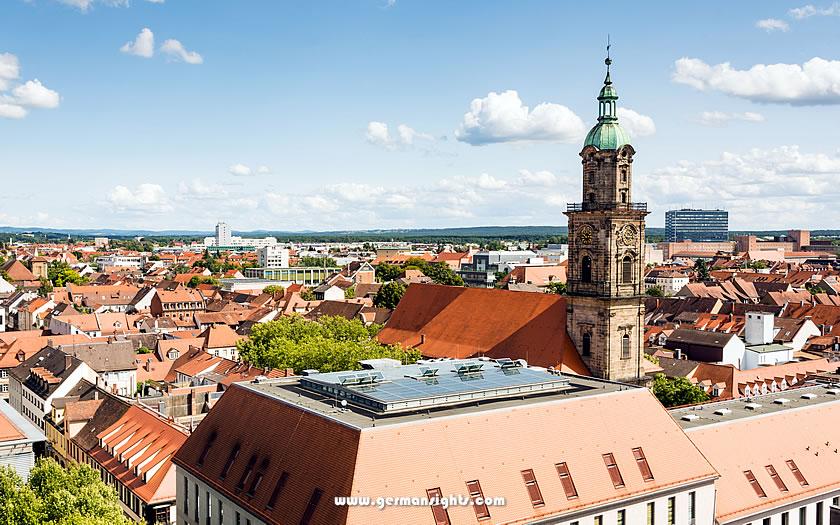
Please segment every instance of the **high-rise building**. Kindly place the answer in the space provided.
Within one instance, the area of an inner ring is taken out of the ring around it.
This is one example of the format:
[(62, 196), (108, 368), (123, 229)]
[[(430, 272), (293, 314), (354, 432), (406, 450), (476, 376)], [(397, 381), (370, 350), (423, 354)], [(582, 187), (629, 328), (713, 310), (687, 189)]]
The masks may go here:
[(215, 228), (216, 238), (216, 246), (230, 246), (232, 239), (230, 227), (224, 222), (218, 222)]
[(643, 320), (645, 217), (648, 213), (646, 203), (632, 203), (632, 164), (635, 151), (625, 130), (619, 125), (616, 110), (617, 93), (611, 81), (609, 68), (611, 61), (608, 56), (606, 79), (598, 97), (599, 107), (598, 122), (588, 134), (581, 152), (583, 171), (583, 202), (567, 205), (569, 243), (567, 331), (593, 375), (610, 380), (634, 380), (642, 376), (642, 345), (644, 326)]
[(693, 209), (668, 210), (665, 215), (666, 229), (666, 242), (681, 242), (687, 240), (705, 242), (723, 242), (728, 240), (729, 233), (728, 226), (728, 211), (717, 209), (713, 210)]

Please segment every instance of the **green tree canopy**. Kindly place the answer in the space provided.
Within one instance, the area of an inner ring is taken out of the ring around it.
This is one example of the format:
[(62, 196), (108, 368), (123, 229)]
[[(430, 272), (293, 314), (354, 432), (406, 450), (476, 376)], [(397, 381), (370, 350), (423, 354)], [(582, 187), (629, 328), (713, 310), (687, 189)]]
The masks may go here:
[(335, 259), (328, 257), (323, 257), (303, 256), (298, 259), (297, 266), (302, 267), (338, 267)]
[(660, 286), (658, 284), (647, 289), (645, 293), (649, 296), (658, 297), (663, 297), (665, 296), (664, 289)]
[(665, 407), (669, 407), (701, 403), (709, 400), (709, 396), (701, 389), (693, 384), (687, 379), (683, 377), (669, 378), (662, 374), (656, 374), (651, 388), (652, 392)]
[(206, 276), (194, 276), (188, 281), (187, 286), (191, 288), (195, 288), (201, 284), (210, 284), (214, 286), (219, 286), (219, 280), (212, 277)]
[(386, 263), (379, 264), (376, 269), (376, 276), (382, 282), (388, 282), (398, 279), (406, 269), (417, 269), (438, 284), (457, 286), (463, 286), (464, 283), (461, 277), (456, 273), (445, 262), (440, 262), (432, 263), (418, 257), (413, 257), (406, 260), (403, 265), (393, 265)]
[(392, 281), (382, 285), (374, 298), (374, 305), (380, 307), (392, 309), (396, 308), (397, 305), (406, 291), (405, 285), (398, 281)]
[(283, 286), (279, 285), (269, 285), (262, 289), (263, 293), (274, 295), (277, 294), (281, 294), (285, 292), (285, 290)]
[(546, 287), (546, 293), (550, 293), (562, 295), (566, 294), (567, 287), (566, 283), (561, 282), (557, 281), (551, 281)]
[(291, 368), (300, 373), (306, 369), (315, 369), (325, 372), (359, 369), (358, 360), (387, 357), (397, 359), (404, 363), (414, 363), (420, 356), (419, 351), (381, 344), (374, 338), (381, 327), (377, 325), (365, 326), (360, 320), (350, 320), (340, 317), (323, 317), (318, 321), (309, 321), (299, 316), (291, 316), (255, 325), (249, 338), (238, 343), (238, 350), (243, 360), (256, 366), (284, 369)]
[(71, 268), (66, 262), (60, 261), (53, 261), (48, 264), (48, 279), (55, 287), (62, 287), (69, 283), (79, 285), (87, 283), (88, 279), (82, 276), (76, 271)]
[(377, 279), (381, 282), (387, 282), (395, 280), (399, 278), (403, 271), (402, 266), (385, 263), (380, 263), (375, 270)]
[(0, 467), (0, 525), (127, 525), (131, 523), (123, 514), (116, 491), (102, 482), (97, 472), (87, 465), (74, 465), (65, 469), (52, 459), (41, 459), (31, 471), (29, 481), (25, 482), (11, 467)]
[(702, 259), (697, 259), (694, 266), (694, 270), (696, 271), (698, 279), (701, 281), (708, 281), (710, 278), (710, 274), (708, 264), (706, 260)]

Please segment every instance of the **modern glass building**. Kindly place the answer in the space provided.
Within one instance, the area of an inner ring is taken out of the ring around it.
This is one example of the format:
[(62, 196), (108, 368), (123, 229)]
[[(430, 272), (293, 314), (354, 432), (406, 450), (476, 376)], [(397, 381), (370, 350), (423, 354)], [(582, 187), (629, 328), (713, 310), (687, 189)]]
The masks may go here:
[(714, 242), (728, 240), (728, 211), (724, 210), (679, 209), (666, 211), (666, 242), (680, 242), (685, 240)]

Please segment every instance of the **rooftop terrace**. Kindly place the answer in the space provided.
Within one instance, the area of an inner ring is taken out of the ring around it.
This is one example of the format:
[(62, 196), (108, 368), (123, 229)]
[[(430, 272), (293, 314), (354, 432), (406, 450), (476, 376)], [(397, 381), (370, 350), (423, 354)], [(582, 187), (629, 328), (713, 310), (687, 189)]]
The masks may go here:
[(715, 402), (669, 410), (672, 417), (686, 430), (753, 417), (771, 414), (840, 401), (840, 384), (819, 382), (809, 382), (802, 386), (755, 397)]
[(239, 384), (261, 394), (338, 421), (351, 427), (362, 428), (505, 408), (628, 390), (634, 386), (568, 374), (561, 374), (507, 359), (456, 359), (426, 361), (411, 365), (393, 365), (359, 371), (336, 372)]

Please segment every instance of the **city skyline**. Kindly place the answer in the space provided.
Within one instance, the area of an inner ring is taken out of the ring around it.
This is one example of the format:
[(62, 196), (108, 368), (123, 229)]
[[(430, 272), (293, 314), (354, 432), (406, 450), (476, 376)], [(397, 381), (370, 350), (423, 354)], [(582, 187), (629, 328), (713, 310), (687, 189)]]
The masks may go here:
[[(831, 53), (840, 11), (827, 4), (749, 3), (727, 7), (727, 19), (701, 7), (649, 4), (604, 20), (600, 12), (623, 13), (617, 3), (595, 8), (540, 2), (507, 4), (388, 1), (331, 2), (302, 6), (257, 2), (248, 7), (219, 2), (52, 0), (11, 0), (0, 9), (0, 140), (6, 145), (2, 171), (8, 187), (27, 182), (0, 197), (0, 226), (137, 229), (203, 229), (221, 216), (241, 230), (303, 231), (526, 225), (565, 225), (565, 203), (581, 201), (579, 153), (584, 135), (598, 115), (595, 97), (603, 79), (606, 35), (611, 33), (619, 116), (637, 149), (635, 200), (648, 201), (652, 228), (664, 226), (664, 211), (680, 206), (730, 209), (731, 229), (832, 228), (840, 217), (832, 203), (839, 195), (832, 183), (840, 174), (840, 158), (825, 113), (840, 102), (840, 64)], [(709, 40), (703, 21), (715, 24), (717, 39)]]

